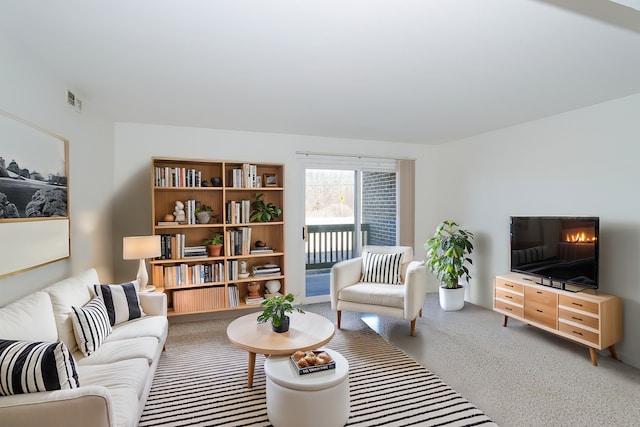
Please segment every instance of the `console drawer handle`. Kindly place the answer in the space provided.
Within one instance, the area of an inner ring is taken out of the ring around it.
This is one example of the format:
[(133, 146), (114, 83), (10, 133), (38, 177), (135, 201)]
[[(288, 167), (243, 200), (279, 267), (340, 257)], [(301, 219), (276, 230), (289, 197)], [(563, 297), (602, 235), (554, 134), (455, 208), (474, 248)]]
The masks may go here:
[(577, 306), (581, 307), (584, 305), (579, 303), (573, 302), (572, 302), (572, 304)]
[(508, 295), (505, 295), (505, 297), (509, 299), (513, 299), (513, 297)]
[(581, 336), (584, 335), (580, 332), (576, 331), (572, 331), (573, 333)]
[(580, 321), (583, 321), (583, 319), (573, 316), (572, 315), (572, 319)]
[(513, 289), (514, 286), (510, 284), (505, 283), (505, 286), (510, 287), (512, 287)]
[(542, 313), (544, 312), (542, 310), (536, 309), (537, 312)]
[(504, 306), (506, 307), (503, 307), (507, 310), (512, 311), (512, 308)]
[(536, 291), (537, 294), (542, 294), (542, 292), (540, 291)]

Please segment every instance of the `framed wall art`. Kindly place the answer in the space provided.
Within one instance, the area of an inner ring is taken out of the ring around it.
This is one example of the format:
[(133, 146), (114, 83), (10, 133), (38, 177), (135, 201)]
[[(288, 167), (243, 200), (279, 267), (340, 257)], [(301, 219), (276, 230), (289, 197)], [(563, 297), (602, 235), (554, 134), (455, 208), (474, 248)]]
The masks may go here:
[(70, 251), (68, 200), (68, 140), (21, 119), (0, 109), (0, 232), (2, 239), (0, 246), (0, 277), (16, 273), (45, 264), (69, 257)]

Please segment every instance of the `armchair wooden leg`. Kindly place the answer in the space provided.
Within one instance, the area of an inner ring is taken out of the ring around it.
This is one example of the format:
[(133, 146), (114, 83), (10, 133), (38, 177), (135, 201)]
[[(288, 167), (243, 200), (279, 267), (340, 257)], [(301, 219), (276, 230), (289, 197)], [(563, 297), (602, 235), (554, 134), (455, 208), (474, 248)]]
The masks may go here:
[(341, 311), (338, 310), (337, 313), (337, 328), (340, 329), (341, 329)]
[(411, 336), (415, 336), (415, 329), (416, 323), (416, 319), (415, 317), (412, 321), (411, 319)]
[(422, 317), (423, 313), (422, 314), (422, 309), (420, 309), (419, 314), (420, 317)]

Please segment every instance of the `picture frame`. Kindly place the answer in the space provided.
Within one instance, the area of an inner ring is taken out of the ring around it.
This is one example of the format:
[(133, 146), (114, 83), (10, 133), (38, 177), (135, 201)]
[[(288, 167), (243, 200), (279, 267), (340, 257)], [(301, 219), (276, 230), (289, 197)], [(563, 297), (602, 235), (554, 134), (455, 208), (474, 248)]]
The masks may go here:
[(68, 211), (68, 140), (0, 109), (0, 232), (5, 242), (12, 242), (0, 246), (0, 277), (14, 274), (66, 258), (70, 257), (70, 223)]
[(265, 173), (264, 176), (263, 183), (265, 187), (276, 187), (277, 185), (277, 178), (275, 174)]

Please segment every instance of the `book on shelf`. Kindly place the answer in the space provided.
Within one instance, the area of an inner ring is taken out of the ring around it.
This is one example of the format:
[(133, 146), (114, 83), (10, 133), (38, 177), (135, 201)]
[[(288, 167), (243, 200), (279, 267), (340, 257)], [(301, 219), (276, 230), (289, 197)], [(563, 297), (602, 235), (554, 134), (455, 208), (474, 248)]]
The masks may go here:
[(280, 296), (282, 296), (284, 295), (279, 292), (271, 293), (265, 292), (264, 297), (265, 299), (269, 299)]
[(249, 305), (258, 305), (262, 303), (265, 299), (264, 297), (247, 297), (249, 296), (245, 297), (245, 303)]
[(175, 167), (162, 167), (158, 166), (154, 168), (154, 185), (157, 187), (202, 187), (202, 172), (193, 168)]
[(239, 168), (234, 168), (231, 172), (231, 179), (232, 187), (237, 188), (259, 188), (258, 181), (257, 165), (253, 164), (245, 163)]
[(250, 254), (258, 254), (273, 253), (274, 251), (272, 247), (270, 246), (266, 246), (264, 247), (255, 247), (250, 250)]
[(173, 288), (191, 285), (203, 284), (224, 281), (224, 267), (222, 262), (215, 263), (189, 264), (183, 263), (176, 265), (154, 265), (153, 269), (153, 280), (156, 286), (167, 288)]
[(252, 267), (252, 271), (254, 275), (259, 274), (279, 274), (281, 270), (279, 266), (275, 264), (266, 264), (262, 265), (256, 265)]
[(229, 284), (228, 288), (229, 306), (233, 308), (234, 307), (238, 307), (239, 303), (239, 292), (238, 287), (234, 284)]
[(250, 245), (252, 229), (249, 227), (237, 227), (239, 228), (231, 229), (226, 231), (225, 246), (225, 253), (230, 256), (241, 255), (248, 255), (250, 252)]

